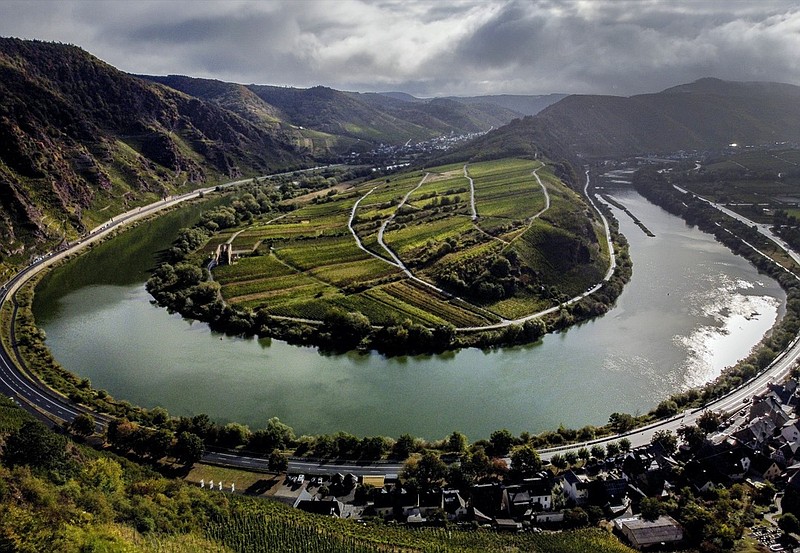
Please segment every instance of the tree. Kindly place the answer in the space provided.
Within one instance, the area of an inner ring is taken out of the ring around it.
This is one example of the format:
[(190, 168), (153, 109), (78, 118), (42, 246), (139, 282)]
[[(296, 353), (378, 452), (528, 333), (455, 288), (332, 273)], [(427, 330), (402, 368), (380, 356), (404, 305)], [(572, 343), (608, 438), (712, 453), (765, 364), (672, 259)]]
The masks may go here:
[(578, 452), (574, 450), (570, 450), (565, 453), (565, 458), (568, 464), (571, 465), (575, 465), (577, 464), (579, 459)]
[(677, 433), (681, 438), (691, 449), (695, 449), (700, 446), (704, 442), (706, 435), (704, 431), (698, 426), (692, 426), (694, 425), (678, 428)]
[(172, 431), (162, 428), (148, 434), (147, 439), (147, 450), (151, 458), (157, 460), (165, 456), (168, 452), (174, 439), (174, 435)]
[(659, 500), (655, 498), (645, 497), (640, 504), (641, 518), (647, 521), (656, 521), (662, 513), (662, 506)]
[(320, 435), (315, 439), (313, 450), (313, 455), (319, 458), (323, 458), (324, 459), (333, 457), (337, 452), (336, 445), (333, 438), (329, 435)]
[(677, 438), (670, 430), (658, 430), (653, 436), (651, 440), (651, 444), (661, 446), (667, 455), (672, 455), (677, 449)]
[(467, 437), (462, 432), (454, 431), (449, 437), (447, 441), (447, 451), (458, 453), (462, 453), (466, 451), (468, 445), (468, 441)]
[(461, 460), (461, 472), (466, 483), (471, 484), (486, 478), (492, 473), (493, 467), (492, 462), (482, 447), (477, 447), (470, 453), (463, 454)]
[(510, 476), (515, 480), (519, 481), (523, 479), (532, 477), (542, 469), (542, 463), (539, 454), (534, 448), (529, 445), (516, 447), (511, 454), (511, 461)]
[(625, 413), (615, 413), (610, 414), (609, 420), (609, 424), (615, 433), (624, 433), (634, 428), (636, 421), (632, 415)]
[(355, 436), (351, 434), (343, 432), (338, 432), (333, 436), (336, 446), (337, 456), (340, 458), (349, 458), (354, 456), (357, 454), (359, 446), (359, 439)]
[(678, 413), (679, 409), (677, 403), (673, 400), (664, 400), (658, 404), (655, 410), (655, 414), (657, 418), (664, 418), (672, 416)]
[(220, 431), (218, 437), (218, 441), (223, 447), (234, 448), (248, 443), (251, 433), (247, 426), (239, 423), (232, 422), (225, 425)]
[(81, 471), (80, 478), (82, 483), (103, 493), (112, 495), (122, 491), (124, 488), (123, 471), (119, 463), (112, 459), (105, 457), (99, 457), (99, 458), (88, 461)]
[(382, 437), (376, 436), (378, 437), (366, 437), (362, 438), (359, 444), (360, 455), (361, 459), (370, 460), (377, 460), (381, 458), (387, 449), (386, 440)]
[(579, 458), (584, 461), (588, 461), (590, 459), (591, 455), (589, 449), (585, 447), (582, 447), (578, 449), (577, 453)]
[(605, 456), (605, 448), (599, 444), (594, 444), (590, 450), (591, 456), (597, 459), (603, 459)]
[(796, 533), (800, 532), (800, 522), (794, 514), (790, 513), (785, 513), (778, 519), (778, 525), (781, 530), (786, 533)]
[(268, 466), (270, 471), (281, 473), (281, 472), (285, 472), (288, 468), (288, 458), (282, 454), (279, 450), (275, 449), (270, 455), (268, 462)]
[(371, 324), (368, 318), (360, 312), (345, 312), (338, 309), (333, 309), (325, 315), (323, 328), (330, 336), (330, 345), (338, 350), (348, 350), (357, 347), (365, 337), (372, 333)]
[(621, 438), (619, 441), (620, 450), (625, 453), (629, 452), (631, 448), (631, 441), (627, 438)]
[(712, 411), (706, 410), (700, 416), (697, 421), (697, 426), (702, 429), (706, 433), (710, 433), (715, 431), (718, 429), (721, 422), (721, 417), (719, 414)]
[(125, 451), (129, 450), (134, 444), (139, 428), (137, 424), (124, 419), (114, 419), (109, 423), (107, 431), (107, 439), (110, 445), (120, 450)]
[(392, 458), (399, 460), (405, 460), (414, 452), (418, 451), (418, 446), (414, 437), (406, 433), (399, 437), (392, 448), (392, 452), (391, 454)]
[[(286, 449), (295, 439), (295, 437), (293, 429), (280, 421), (276, 416), (269, 419), (265, 428), (257, 431), (252, 434), (248, 443), (248, 448), (258, 452), (265, 453), (270, 452), (274, 449)], [(332, 452), (325, 455), (319, 455), (317, 456), (326, 457), (332, 455)]]
[(66, 450), (67, 440), (62, 436), (55, 434), (38, 421), (28, 421), (8, 436), (3, 451), (3, 457), (8, 465), (26, 465), (48, 471), (63, 472), (68, 468), (68, 458)]
[(437, 486), (441, 485), (447, 473), (447, 465), (435, 453), (428, 451), (418, 458), (414, 457), (409, 459), (405, 464), (402, 476), (405, 481), (423, 491), (427, 491)]
[(555, 453), (551, 458), (551, 464), (555, 467), (560, 470), (566, 469), (569, 465), (569, 461), (567, 460), (566, 456), (559, 453)]
[(82, 413), (75, 417), (70, 426), (71, 431), (78, 436), (87, 437), (93, 434), (95, 429), (95, 418), (90, 414), (86, 414)]
[(495, 456), (503, 456), (507, 454), (514, 442), (514, 438), (508, 429), (503, 429), (492, 432), (490, 436), (490, 455)]
[(589, 517), (585, 510), (580, 507), (577, 507), (572, 509), (567, 509), (564, 513), (564, 524), (570, 528), (576, 528), (586, 526), (589, 521)]
[(190, 465), (200, 460), (203, 455), (205, 450), (203, 441), (198, 435), (185, 431), (179, 434), (173, 448), (173, 454), (176, 459), (186, 465)]
[(609, 442), (606, 446), (606, 451), (608, 456), (612, 457), (618, 455), (620, 451), (620, 448), (619, 443), (615, 442)]
[(149, 413), (152, 424), (156, 426), (161, 426), (166, 424), (169, 420), (169, 412), (164, 408), (159, 406), (150, 410)]

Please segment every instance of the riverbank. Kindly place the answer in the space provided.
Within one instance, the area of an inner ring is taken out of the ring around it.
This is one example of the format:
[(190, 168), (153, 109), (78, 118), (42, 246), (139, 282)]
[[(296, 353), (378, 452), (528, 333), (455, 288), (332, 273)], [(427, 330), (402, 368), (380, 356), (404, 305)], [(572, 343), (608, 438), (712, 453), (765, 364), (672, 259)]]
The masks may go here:
[[(662, 278), (675, 283), (670, 274), (683, 274), (687, 267), (708, 267), (709, 275), (685, 283), (698, 286), (703, 282), (743, 282), (753, 279), (746, 263), (726, 278), (715, 271), (736, 260), (727, 253), (718, 259), (713, 239), (700, 234), (674, 235), (674, 223), (638, 196), (624, 199), (651, 225), (662, 229), (660, 241), (672, 235), (675, 248), (692, 253), (689, 257), (674, 257), (675, 267), (664, 267), (665, 257), (652, 249), (658, 246), (625, 221), (623, 231), (631, 237), (642, 264), (613, 314), (573, 327), (567, 333), (551, 334), (535, 346), (497, 349), (487, 352), (471, 348), (444, 355), (388, 358), (375, 354), (320, 355), (314, 348), (292, 346), (280, 341), (227, 337), (152, 306), (141, 284), (126, 286), (97, 284), (81, 291), (68, 292), (78, 274), (60, 279), (54, 287), (63, 299), (53, 297), (51, 313), (37, 313), (47, 330), (48, 344), (66, 366), (79, 366), (92, 385), (146, 407), (165, 406), (176, 414), (208, 413), (214, 420), (243, 422), (255, 428), (274, 415), (290, 422), (301, 433), (348, 431), (360, 435), (398, 435), (409, 431), (418, 436), (438, 437), (458, 428), (473, 436), (488, 436), (494, 429), (506, 427), (515, 432), (546, 433), (539, 445), (555, 444), (575, 438), (568, 432), (561, 436), (546, 429), (591, 426), (583, 434), (593, 436), (613, 412), (646, 412), (679, 386), (687, 386), (699, 374), (723, 369), (713, 361), (703, 360), (685, 346), (672, 340), (675, 335), (690, 337), (695, 330), (680, 329), (683, 303), (673, 301), (679, 293), (724, 318), (726, 306), (708, 303), (717, 286), (705, 292), (673, 290), (674, 296), (665, 296)], [(110, 251), (92, 253), (92, 273), (113, 272), (128, 261)], [(741, 294), (764, 294), (758, 289), (727, 288), (722, 297), (737, 297)], [(749, 325), (769, 324), (766, 313)], [(383, 414), (379, 419), (365, 415), (377, 409)], [(92, 344), (103, 344), (102, 356)], [(186, 395), (187, 378), (193, 394)], [(740, 343), (751, 339), (740, 333)], [(153, 343), (166, 345), (153, 351)]]

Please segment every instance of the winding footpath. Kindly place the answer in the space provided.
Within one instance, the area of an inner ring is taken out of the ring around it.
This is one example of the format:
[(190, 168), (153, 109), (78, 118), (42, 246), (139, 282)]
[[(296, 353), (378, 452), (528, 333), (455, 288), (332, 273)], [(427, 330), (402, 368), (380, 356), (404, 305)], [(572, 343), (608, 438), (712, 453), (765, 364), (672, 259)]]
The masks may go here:
[[(610, 260), (609, 267), (603, 279), (585, 292), (553, 307), (515, 319), (506, 319), (494, 313), (491, 314), (501, 320), (496, 323), (466, 327), (458, 327), (454, 330), (461, 332), (471, 332), (501, 329), (514, 325), (518, 325), (557, 312), (564, 307), (580, 301), (600, 289), (613, 275), (616, 265), (616, 259), (609, 226), (606, 218), (588, 194), (588, 189), (590, 182), (589, 172), (587, 169), (584, 194), (593, 208), (600, 216), (604, 226)], [(358, 247), (372, 256), (402, 270), (408, 278), (443, 295), (448, 298), (462, 302), (474, 309), (483, 309), (436, 286), (415, 276), (391, 248), (384, 242), (384, 233), (386, 228), (411, 195), (423, 185), (430, 174), (426, 173), (417, 186), (406, 194), (391, 216), (383, 222), (379, 230), (377, 239), (379, 244), (390, 256), (391, 260), (379, 255), (365, 247), (353, 226), (357, 210), (361, 202), (374, 191), (377, 187), (371, 189), (354, 203), (348, 222), (348, 228), (353, 236)], [(545, 165), (543, 164), (532, 172), (543, 192), (545, 197), (545, 206), (529, 219), (528, 227), (551, 207), (551, 200), (547, 190), (537, 173)], [(464, 176), (470, 180), (471, 192), (472, 212), (477, 218), (477, 211), (474, 204), (474, 183), (472, 178), (468, 176), (467, 165), (464, 165)]]
[[(590, 181), (589, 170), (585, 172), (586, 179), (584, 190), (584, 194), (593, 208), (600, 216), (604, 226), (607, 244), (610, 260), (609, 267), (603, 279), (585, 292), (553, 307), (517, 319), (504, 321), (495, 324), (482, 326), (458, 328), (459, 331), (477, 331), (499, 329), (516, 324), (523, 324), (528, 321), (539, 318), (549, 314), (555, 313), (564, 307), (580, 301), (598, 290), (612, 277), (616, 267), (616, 257), (609, 225), (606, 218), (591, 198), (588, 192)], [(546, 209), (539, 212), (538, 216), (542, 214)], [(547, 206), (551, 205), (550, 204), (548, 195)], [(537, 174), (537, 181), (539, 178)]]
[(468, 179), (470, 184), (470, 201), (471, 217), (473, 221), (477, 220), (478, 216), (476, 206), (475, 195), (475, 191), (474, 180), (469, 176), (467, 168), (468, 166), (466, 163), (463, 167), (464, 177)]

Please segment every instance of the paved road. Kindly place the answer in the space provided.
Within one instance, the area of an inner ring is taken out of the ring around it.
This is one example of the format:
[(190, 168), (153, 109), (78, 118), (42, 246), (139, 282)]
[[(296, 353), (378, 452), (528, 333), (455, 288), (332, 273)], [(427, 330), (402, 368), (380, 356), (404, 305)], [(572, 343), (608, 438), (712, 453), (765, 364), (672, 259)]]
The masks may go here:
[[(745, 399), (765, 391), (768, 383), (784, 379), (800, 358), (800, 339), (796, 338), (789, 347), (758, 377), (718, 400), (699, 409), (689, 410), (664, 421), (623, 434), (557, 448), (546, 449), (540, 452), (543, 459), (550, 459), (554, 454), (597, 444), (601, 444), (627, 437), (635, 447), (649, 443), (654, 433), (660, 430), (677, 431), (681, 426), (693, 424), (704, 409), (734, 413), (745, 407)], [(87, 408), (75, 404), (19, 371), (13, 360), (14, 352), (6, 350), (4, 344), (0, 349), (0, 391), (12, 397), (41, 420), (55, 426), (62, 421), (71, 422), (79, 413), (90, 412)], [(128, 212), (93, 230), (85, 237), (62, 252), (46, 256), (27, 267), (4, 284), (0, 292), (0, 306), (11, 299), (20, 286), (39, 271), (91, 243), (101, 239), (116, 227), (144, 217), (215, 189), (211, 187), (171, 198)], [(292, 459), (288, 470), (313, 474), (350, 473), (396, 475), (402, 470), (402, 464), (390, 463), (363, 464), (359, 463), (319, 463)], [(259, 458), (214, 452), (208, 452), (203, 461), (247, 469), (266, 470), (268, 461)], [(99, 425), (107, 419), (105, 415), (94, 413)], [(229, 186), (250, 181), (246, 179), (222, 185)], [(607, 222), (603, 216), (609, 242), (610, 238)], [(612, 254), (612, 265), (607, 276), (613, 272), (613, 249)], [(586, 188), (589, 184), (588, 170)]]
[(757, 229), (759, 233), (765, 236), (780, 246), (796, 263), (800, 264), (800, 255), (792, 249), (789, 246), (781, 237), (773, 233), (769, 224), (757, 223), (738, 213), (728, 208), (721, 204), (715, 203), (676, 185), (672, 185), (675, 189), (685, 194), (689, 194), (713, 206), (718, 210), (735, 219)]
[[(766, 391), (769, 382), (779, 382), (785, 379), (800, 359), (800, 337), (795, 337), (788, 348), (777, 357), (770, 366), (754, 379), (734, 390), (725, 396), (701, 408), (688, 410), (668, 419), (635, 430), (631, 432), (573, 445), (547, 449), (540, 452), (543, 459), (549, 459), (555, 454), (597, 444), (603, 444), (627, 437), (631, 442), (633, 448), (648, 444), (657, 430), (668, 430), (674, 433), (682, 426), (694, 425), (704, 410), (734, 414), (746, 407), (750, 398)], [(728, 215), (750, 226), (757, 226), (760, 232), (774, 241), (796, 261), (799, 257), (784, 241), (773, 235), (768, 225), (757, 224), (751, 220), (720, 205), (703, 199), (708, 203)], [(675, 186), (681, 192), (691, 194), (691, 192)]]
[[(10, 339), (11, 348), (7, 350), (4, 343), (0, 344), (0, 392), (14, 399), (19, 405), (50, 426), (58, 426), (64, 422), (71, 423), (80, 413), (92, 414), (97, 422), (97, 430), (102, 431), (110, 419), (107, 415), (93, 412), (86, 407), (75, 403), (46, 386), (35, 377), (19, 369), (20, 364), (15, 349), (16, 337), (12, 327)], [(253, 179), (247, 178), (197, 190), (176, 196), (172, 196), (145, 206), (136, 208), (112, 218), (107, 222), (96, 227), (64, 249), (56, 252), (50, 252), (36, 258), (33, 262), (0, 286), (0, 306), (10, 303), (16, 317), (16, 292), (30, 279), (43, 269), (47, 268), (93, 243), (100, 241), (121, 226), (140, 220), (189, 200), (211, 192), (219, 188), (225, 188), (249, 182)], [(293, 172), (286, 172), (269, 176), (289, 175)], [(304, 171), (312, 171), (320, 168), (316, 167)]]

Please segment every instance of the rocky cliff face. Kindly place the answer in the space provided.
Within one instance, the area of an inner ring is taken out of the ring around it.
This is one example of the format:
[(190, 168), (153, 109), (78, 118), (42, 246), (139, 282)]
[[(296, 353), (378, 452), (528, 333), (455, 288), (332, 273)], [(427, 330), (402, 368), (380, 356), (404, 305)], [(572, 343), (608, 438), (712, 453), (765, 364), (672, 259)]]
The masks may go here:
[(29, 247), (77, 235), (88, 226), (143, 200), (235, 176), (262, 173), (304, 163), (303, 156), (264, 126), (259, 126), (221, 107), (119, 71), (78, 48), (66, 45), (0, 38), (0, 257), (0, 263), (25, 261)]

